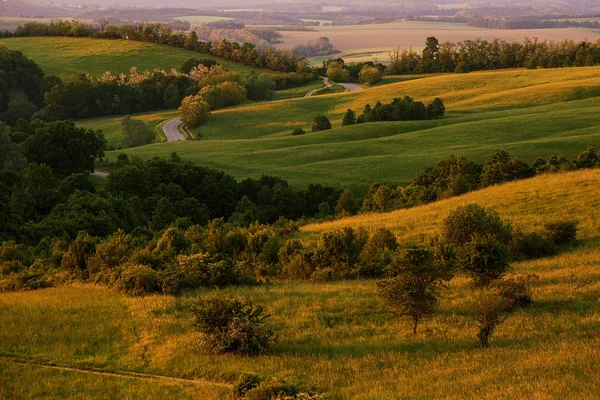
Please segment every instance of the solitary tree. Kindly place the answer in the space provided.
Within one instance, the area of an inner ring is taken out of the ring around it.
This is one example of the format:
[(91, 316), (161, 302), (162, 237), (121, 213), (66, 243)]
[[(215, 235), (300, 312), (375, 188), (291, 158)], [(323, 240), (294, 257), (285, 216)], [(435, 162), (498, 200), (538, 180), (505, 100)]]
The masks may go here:
[(350, 109), (349, 108), (343, 118), (342, 122), (342, 126), (346, 126), (355, 124), (356, 122), (356, 115), (354, 111)]
[(186, 123), (192, 127), (196, 127), (207, 121), (210, 115), (210, 107), (208, 103), (199, 96), (188, 96), (183, 99), (178, 110), (181, 116), (182, 121)]
[(359, 71), (358, 77), (361, 83), (366, 84), (373, 84), (378, 82), (381, 78), (381, 73), (378, 68), (373, 66), (366, 65)]
[(332, 129), (332, 126), (329, 120), (326, 116), (320, 115), (321, 116), (316, 116), (313, 120), (312, 131), (314, 132)]
[(395, 315), (411, 317), (413, 324), (413, 334), (416, 334), (419, 321), (435, 313), (439, 297), (439, 291), (452, 276), (451, 268), (444, 262), (436, 259), (433, 251), (424, 247), (418, 247), (402, 250), (398, 255), (395, 264), (391, 267), (397, 275), (393, 278), (377, 282), (379, 296)]
[(134, 120), (128, 115), (126, 115), (121, 122), (122, 142), (123, 147), (135, 147), (151, 143), (155, 136), (154, 134), (142, 120)]

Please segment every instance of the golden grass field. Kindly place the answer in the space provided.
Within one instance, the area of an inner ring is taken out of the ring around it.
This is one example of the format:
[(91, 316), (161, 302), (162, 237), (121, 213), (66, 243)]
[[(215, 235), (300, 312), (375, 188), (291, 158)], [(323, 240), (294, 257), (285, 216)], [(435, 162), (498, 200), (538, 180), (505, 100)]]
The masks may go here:
[[(327, 283), (292, 283), (278, 282), (256, 286), (223, 289), (265, 305), (280, 333), (280, 340), (269, 353), (255, 358), (207, 354), (199, 345), (200, 335), (194, 331), (190, 308), (196, 295), (208, 292), (203, 290), (178, 298), (163, 296), (128, 298), (101, 287), (76, 285), (29, 292), (0, 294), (0, 398), (124, 398), (128, 399), (195, 398), (228, 398), (229, 386), (241, 372), (256, 372), (263, 376), (283, 376), (313, 385), (334, 399), (598, 399), (600, 391), (600, 263), (598, 213), (600, 197), (600, 171), (592, 170), (539, 177), (491, 188), (425, 206), (386, 214), (368, 215), (302, 228), (305, 239), (322, 231), (342, 226), (391, 227), (403, 243), (418, 241), (434, 232), (443, 218), (454, 206), (474, 202), (496, 209), (502, 217), (529, 229), (556, 218), (573, 218), (580, 221), (582, 245), (555, 257), (513, 264), (513, 271), (539, 274), (533, 286), (534, 305), (513, 313), (498, 329), (487, 350), (476, 346), (476, 327), (466, 311), (472, 291), (466, 278), (459, 276), (444, 291), (438, 314), (422, 323), (419, 333), (413, 337), (408, 322), (392, 318), (377, 300), (374, 280)], [(189, 379), (199, 379), (198, 385), (144, 379), (100, 377), (93, 379), (84, 372), (47, 369), (32, 363), (61, 365), (84, 369), (97, 368), (107, 371), (132, 371)], [(573, 277), (589, 282), (579, 290), (573, 290)], [(6, 361), (6, 356), (30, 361), (27, 365)]]

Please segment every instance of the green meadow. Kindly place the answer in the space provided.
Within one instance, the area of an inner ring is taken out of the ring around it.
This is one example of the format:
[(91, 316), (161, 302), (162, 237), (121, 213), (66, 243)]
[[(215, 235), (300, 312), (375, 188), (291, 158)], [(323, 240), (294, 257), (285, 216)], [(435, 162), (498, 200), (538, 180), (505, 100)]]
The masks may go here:
[[(200, 334), (195, 331), (191, 310), (195, 296), (208, 291), (191, 292), (182, 297), (156, 296), (129, 298), (104, 288), (86, 285), (66, 286), (30, 292), (0, 294), (0, 366), (1, 396), (9, 398), (82, 398), (101, 389), (103, 398), (115, 397), (132, 399), (189, 398), (227, 398), (232, 384), (241, 372), (253, 372), (265, 377), (282, 376), (319, 389), (333, 399), (415, 399), (438, 398), (451, 399), (596, 398), (600, 388), (597, 373), (600, 363), (600, 253), (597, 248), (600, 236), (597, 216), (600, 172), (595, 170), (539, 177), (487, 189), (409, 210), (362, 216), (304, 228), (302, 234), (348, 225), (354, 226), (392, 224), (400, 240), (423, 241), (439, 226), (440, 218), (456, 205), (477, 202), (496, 209), (516, 226), (533, 227), (543, 221), (564, 216), (581, 220), (580, 246), (558, 256), (513, 264), (512, 271), (539, 274), (531, 289), (535, 304), (510, 315), (499, 327), (487, 350), (477, 346), (475, 325), (466, 312), (473, 291), (466, 278), (458, 275), (444, 291), (437, 314), (423, 322), (417, 336), (412, 335), (409, 321), (393, 318), (377, 300), (375, 281), (348, 281), (332, 283), (275, 282), (253, 287), (235, 287), (222, 290), (264, 304), (279, 332), (279, 341), (268, 353), (257, 357), (209, 354), (199, 346)], [(103, 376), (92, 379), (86, 371), (129, 371), (198, 381), (196, 386), (186, 382)], [(77, 368), (80, 372), (45, 368), (40, 364)], [(574, 278), (588, 282), (575, 291)], [(13, 382), (32, 382), (24, 386)]]
[[(600, 123), (597, 118), (600, 105), (600, 67), (551, 70), (514, 70), (472, 73), (464, 75), (445, 75), (423, 76), (412, 79), (392, 83), (355, 92), (243, 105), (214, 112), (209, 122), (194, 131), (198, 140), (175, 143), (160, 143), (127, 150), (127, 154), (144, 158), (168, 155), (175, 151), (184, 159), (229, 172), (238, 178), (257, 177), (266, 174), (279, 176), (299, 186), (314, 182), (338, 185), (373, 182), (406, 183), (416, 173), (454, 152), (480, 162), (500, 147), (529, 163), (539, 156), (564, 155), (572, 159), (589, 145), (599, 146), (600, 140)], [(448, 113), (443, 119), (432, 121), (382, 122), (340, 127), (343, 115), (349, 107), (359, 113), (366, 103), (374, 105), (378, 100), (389, 103), (394, 97), (409, 96), (427, 102), (436, 97), (443, 98)], [(335, 129), (314, 133), (310, 132), (312, 117), (323, 113), (331, 119)], [(292, 129), (300, 127), (309, 133), (301, 136), (291, 136)], [(170, 118), (170, 113), (156, 113), (156, 120)], [(114, 159), (117, 153), (109, 151), (108, 158)], [(112, 129), (108, 119), (106, 129)], [(87, 121), (78, 121), (84, 127)]]
[(108, 70), (114, 75), (122, 73), (129, 73), (130, 68), (135, 67), (140, 71), (151, 70), (158, 68), (168, 70), (172, 68), (179, 70), (184, 61), (190, 58), (205, 58), (214, 59), (226, 69), (244, 76), (256, 69), (209, 55), (172, 47), (134, 41), (85, 38), (57, 37), (28, 37), (24, 38), (8, 38), (0, 40), (6, 46), (10, 49), (20, 51), (33, 60), (49, 75), (56, 75), (65, 80), (71, 80), (80, 74), (88, 73), (98, 77)]

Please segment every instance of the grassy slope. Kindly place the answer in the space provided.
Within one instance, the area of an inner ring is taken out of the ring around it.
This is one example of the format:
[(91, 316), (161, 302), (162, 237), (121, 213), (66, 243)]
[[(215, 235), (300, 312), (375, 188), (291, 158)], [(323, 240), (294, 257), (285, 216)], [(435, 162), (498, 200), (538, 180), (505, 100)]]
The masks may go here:
[[(443, 75), (396, 83), (357, 92), (240, 106), (215, 112), (209, 122), (198, 129), (201, 141), (150, 145), (127, 152), (141, 157), (164, 156), (174, 151), (186, 159), (229, 172), (239, 178), (269, 174), (280, 176), (299, 186), (314, 182), (331, 184), (370, 183), (374, 181), (404, 183), (417, 172), (453, 152), (480, 161), (500, 147), (529, 162), (540, 156), (560, 154), (573, 158), (588, 145), (596, 145), (600, 142), (599, 123), (596, 117), (600, 106), (600, 67), (557, 70), (520, 70), (485, 72), (462, 75)], [(348, 107), (359, 112), (366, 103), (375, 104), (376, 100), (389, 101), (394, 97), (407, 95), (427, 101), (435, 97), (445, 99), (448, 116), (438, 121), (382, 122), (340, 128), (341, 118)], [(334, 124), (334, 130), (297, 136), (289, 135), (294, 128), (301, 127), (309, 131), (312, 117), (322, 113), (328, 115)]]
[[(337, 398), (370, 399), (393, 398), (510, 398), (595, 398), (600, 389), (597, 373), (600, 363), (600, 309), (598, 301), (600, 286), (600, 253), (596, 247), (600, 234), (598, 218), (600, 170), (541, 177), (485, 190), (407, 211), (343, 220), (340, 224), (365, 225), (391, 225), (403, 240), (416, 239), (430, 233), (449, 210), (458, 204), (476, 201), (499, 210), (501, 215), (519, 224), (536, 225), (553, 218), (568, 216), (582, 220), (582, 238), (588, 241), (582, 247), (556, 257), (515, 264), (514, 271), (536, 273), (541, 277), (534, 285), (535, 305), (510, 316), (498, 329), (490, 349), (479, 349), (475, 343), (476, 328), (465, 312), (472, 291), (463, 277), (455, 278), (444, 292), (438, 315), (423, 322), (418, 336), (413, 337), (407, 322), (395, 320), (383, 310), (375, 295), (375, 283), (370, 281), (325, 284), (305, 283), (278, 283), (256, 287), (225, 289), (267, 305), (273, 321), (281, 329), (280, 340), (269, 354), (255, 358), (208, 355), (198, 345), (199, 335), (194, 332), (190, 308), (192, 299), (158, 296), (130, 299), (107, 290), (89, 286), (57, 288), (34, 292), (0, 294), (0, 340), (3, 344), (0, 355), (14, 355), (64, 364), (142, 371), (189, 378), (201, 377), (220, 382), (232, 382), (240, 372), (253, 371), (263, 375), (289, 375), (313, 384)], [(69, 387), (76, 383), (20, 366), (1, 366), (13, 382), (37, 381), (29, 390), (18, 384), (17, 392), (30, 394), (40, 387), (57, 391), (60, 384)], [(571, 298), (569, 281), (572, 274), (592, 282)], [(316, 232), (334, 227), (328, 224), (304, 228), (306, 232)], [(91, 382), (84, 390), (95, 390)]]
[(151, 70), (155, 68), (161, 68), (167, 70), (174, 68), (178, 70), (187, 58), (209, 58), (217, 60), (225, 69), (245, 75), (255, 69), (208, 55), (181, 49), (141, 42), (122, 40), (110, 40), (82, 38), (44, 37), (31, 37), (27, 38), (9, 38), (0, 40), (9, 48), (20, 51), (40, 65), (47, 75), (57, 75), (63, 79), (68, 80), (73, 79), (80, 74), (90, 73), (95, 76), (100, 76), (107, 70), (114, 74), (129, 73), (130, 67), (137, 67), (138, 71)]

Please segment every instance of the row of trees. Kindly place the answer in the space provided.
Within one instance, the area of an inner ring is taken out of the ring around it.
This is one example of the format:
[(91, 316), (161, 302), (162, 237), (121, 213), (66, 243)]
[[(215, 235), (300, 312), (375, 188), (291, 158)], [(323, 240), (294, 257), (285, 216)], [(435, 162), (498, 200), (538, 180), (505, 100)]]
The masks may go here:
[(558, 20), (544, 19), (541, 17), (491, 17), (473, 16), (468, 21), (468, 25), (476, 27), (492, 29), (549, 29), (574, 27), (579, 28), (600, 29), (600, 22), (596, 20), (591, 20), (585, 21), (564, 19)]
[(364, 199), (356, 198), (350, 191), (344, 191), (340, 197), (336, 208), (337, 214), (351, 215), (360, 212), (383, 212), (425, 204), (452, 197), (490, 186), (527, 178), (542, 174), (600, 167), (600, 157), (594, 148), (590, 147), (585, 151), (581, 152), (575, 160), (569, 160), (563, 156), (552, 156), (547, 159), (539, 157), (530, 165), (516, 158), (511, 157), (505, 150), (498, 150), (493, 154), (482, 164), (478, 164), (461, 156), (451, 155), (445, 159), (439, 161), (432, 167), (418, 173), (407, 186), (391, 187), (377, 183), (372, 184)]
[(550, 68), (591, 66), (600, 63), (600, 42), (593, 43), (588, 41), (576, 42), (570, 40), (558, 41), (540, 41), (536, 38), (532, 39), (526, 38), (523, 43), (511, 42), (495, 39), (491, 41), (479, 39), (460, 42), (448, 42), (440, 43), (436, 37), (429, 37), (426, 41), (424, 50), (420, 53), (410, 49), (397, 49), (390, 53), (390, 63), (386, 72), (393, 74), (401, 74), (447, 72), (466, 72), (480, 70), (489, 70), (509, 68), (538, 67)]
[(81, 23), (76, 21), (55, 20), (48, 24), (32, 22), (19, 27), (14, 33), (8, 32), (3, 33), (3, 37), (53, 36), (90, 37), (108, 39), (123, 39), (156, 43), (213, 55), (254, 67), (268, 69), (280, 72), (297, 72), (302, 73), (307, 72), (308, 62), (303, 58), (297, 56), (291, 52), (268, 47), (265, 51), (258, 52), (254, 44), (248, 43), (239, 44), (225, 40), (218, 43), (204, 42), (199, 40), (196, 32), (173, 31), (170, 24), (141, 22), (116, 26), (105, 23), (94, 25)]
[(422, 102), (416, 101), (407, 96), (401, 99), (399, 98), (394, 98), (390, 104), (383, 104), (379, 101), (372, 108), (368, 103), (364, 108), (362, 113), (357, 117), (355, 112), (349, 108), (342, 121), (342, 126), (352, 125), (358, 123), (363, 123), (385, 121), (402, 121), (417, 120), (438, 119), (443, 117), (445, 113), (445, 107), (441, 99), (435, 98), (431, 103), (426, 106)]

